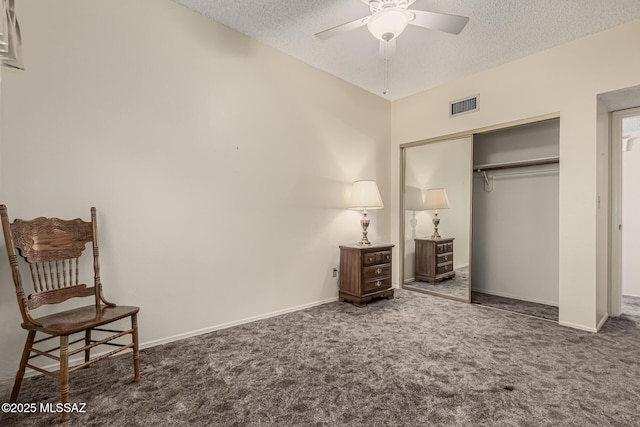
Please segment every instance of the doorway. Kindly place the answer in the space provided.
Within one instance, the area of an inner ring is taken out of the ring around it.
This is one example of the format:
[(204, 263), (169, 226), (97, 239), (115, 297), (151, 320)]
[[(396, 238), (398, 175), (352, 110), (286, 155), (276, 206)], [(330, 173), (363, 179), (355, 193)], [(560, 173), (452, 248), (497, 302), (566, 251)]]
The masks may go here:
[(640, 187), (637, 183), (640, 179), (640, 108), (633, 108), (612, 113), (611, 174), (613, 216), (612, 214), (612, 300), (611, 315), (616, 316), (621, 314), (633, 316), (640, 316), (640, 264), (633, 258), (640, 250), (640, 222), (638, 218), (640, 214)]

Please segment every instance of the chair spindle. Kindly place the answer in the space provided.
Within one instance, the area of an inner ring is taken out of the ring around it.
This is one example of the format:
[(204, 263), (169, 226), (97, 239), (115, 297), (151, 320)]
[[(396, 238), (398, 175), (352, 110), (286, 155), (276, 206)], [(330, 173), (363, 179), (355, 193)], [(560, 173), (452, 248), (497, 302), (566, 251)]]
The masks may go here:
[(32, 278), (32, 281), (34, 289), (35, 292), (39, 292), (41, 291), (37, 285), (38, 285), (38, 282), (36, 277), (36, 273), (34, 269), (34, 265), (33, 264), (29, 264), (30, 269)]
[(65, 259), (62, 260), (63, 270), (63, 286), (66, 287), (67, 285), (67, 270), (66, 272), (67, 260)]
[(57, 289), (60, 289), (61, 287), (61, 279), (60, 268), (58, 262), (58, 260), (55, 261), (57, 280)]

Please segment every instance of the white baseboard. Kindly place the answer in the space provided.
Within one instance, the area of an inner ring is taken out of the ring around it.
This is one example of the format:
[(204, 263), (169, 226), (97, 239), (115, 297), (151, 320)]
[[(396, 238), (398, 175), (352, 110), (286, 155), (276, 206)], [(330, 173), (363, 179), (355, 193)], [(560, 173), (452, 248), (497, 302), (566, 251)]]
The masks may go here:
[(559, 321), (558, 324), (562, 326), (570, 327), (576, 329), (589, 332), (597, 333), (599, 329), (595, 328), (589, 327), (582, 325), (576, 324), (569, 322), (563, 321)]
[(640, 295), (636, 295), (624, 293), (623, 292), (622, 296), (627, 296), (636, 298), (640, 298)]
[(558, 307), (558, 303), (544, 300), (534, 299), (536, 298), (523, 297), (519, 295), (515, 295), (507, 293), (490, 290), (482, 289), (476, 289), (472, 288), (472, 292), (477, 292), (497, 296), (525, 301), (529, 302), (536, 303)]
[[(275, 317), (289, 313), (337, 301), (337, 296), (328, 299), (305, 304), (268, 313), (250, 317), (222, 324), (183, 333), (164, 338), (154, 340), (145, 342), (139, 344), (139, 349), (148, 348), (180, 340), (199, 335), (249, 323), (268, 318)], [(83, 356), (75, 358), (69, 360), (69, 366), (75, 366), (84, 363), (84, 354)], [(25, 372), (25, 378), (42, 375), (40, 372), (28, 368)], [(59, 364), (54, 363), (41, 367), (50, 371), (55, 371), (59, 369)], [(0, 378), (0, 383), (11, 382), (11, 386), (14, 379), (10, 377), (8, 378)], [(99, 353), (92, 353), (92, 357), (96, 357), (106, 353), (111, 350), (107, 350)]]
[(601, 331), (600, 330), (604, 325), (608, 319), (609, 317), (608, 313), (605, 313), (605, 314), (602, 318), (598, 324), (596, 328), (597, 331)]
[(305, 304), (298, 306), (280, 310), (235, 321), (230, 322), (180, 334), (147, 342), (140, 344), (140, 349), (152, 347), (180, 340), (199, 335), (249, 323), (268, 318), (275, 317), (285, 314), (333, 302), (338, 301), (338, 296), (324, 300)]

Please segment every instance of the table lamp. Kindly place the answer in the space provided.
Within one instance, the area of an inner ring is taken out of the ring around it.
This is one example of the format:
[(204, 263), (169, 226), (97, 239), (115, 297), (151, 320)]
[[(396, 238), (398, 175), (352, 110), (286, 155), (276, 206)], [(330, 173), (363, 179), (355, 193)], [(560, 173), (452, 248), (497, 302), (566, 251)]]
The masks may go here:
[(371, 245), (367, 237), (367, 231), (370, 221), (367, 216), (367, 210), (374, 209), (380, 209), (385, 208), (383, 204), (377, 185), (375, 181), (357, 181), (353, 183), (351, 197), (349, 203), (349, 209), (358, 209), (363, 211), (363, 216), (360, 221), (362, 229), (362, 240), (357, 244), (363, 246), (367, 246)]

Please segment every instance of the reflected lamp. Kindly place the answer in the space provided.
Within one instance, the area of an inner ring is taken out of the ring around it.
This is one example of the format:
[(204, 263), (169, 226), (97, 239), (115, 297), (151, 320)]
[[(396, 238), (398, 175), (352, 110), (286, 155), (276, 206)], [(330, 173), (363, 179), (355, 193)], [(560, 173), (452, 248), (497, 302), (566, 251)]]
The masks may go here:
[(444, 188), (435, 188), (431, 189), (428, 189), (425, 196), (425, 210), (434, 210), (435, 212), (434, 216), (432, 220), (434, 225), (434, 232), (431, 238), (436, 239), (442, 238), (441, 237), (438, 231), (438, 227), (440, 222), (440, 218), (438, 216), (438, 209), (449, 209), (450, 207), (449, 200), (446, 192)]

